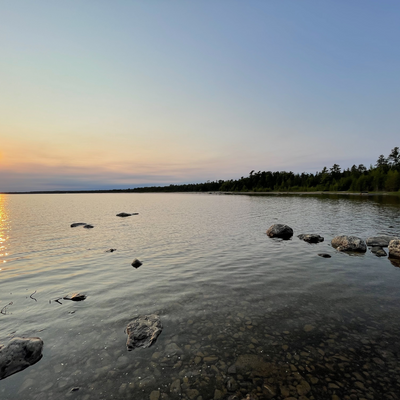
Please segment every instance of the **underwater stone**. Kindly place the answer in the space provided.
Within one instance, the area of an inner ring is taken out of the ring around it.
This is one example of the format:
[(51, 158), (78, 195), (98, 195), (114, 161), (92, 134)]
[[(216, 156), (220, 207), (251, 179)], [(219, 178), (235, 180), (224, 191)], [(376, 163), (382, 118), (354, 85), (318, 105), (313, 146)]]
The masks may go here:
[(132, 320), (127, 326), (125, 331), (128, 335), (127, 344), (127, 349), (130, 351), (134, 349), (139, 347), (148, 348), (154, 343), (161, 332), (163, 327), (162, 326), (159, 316), (154, 314), (149, 315), (145, 315), (139, 316)]
[(39, 361), (42, 357), (43, 341), (37, 337), (31, 337), (27, 338), (15, 337), (8, 344), (0, 349), (0, 380), (5, 378), (13, 374), (23, 370)]

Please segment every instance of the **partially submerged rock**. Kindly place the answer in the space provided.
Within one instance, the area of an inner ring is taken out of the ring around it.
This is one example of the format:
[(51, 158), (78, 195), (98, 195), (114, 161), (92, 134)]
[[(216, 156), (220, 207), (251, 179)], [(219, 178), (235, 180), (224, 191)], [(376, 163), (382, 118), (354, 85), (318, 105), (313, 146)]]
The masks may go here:
[(69, 226), (72, 228), (74, 227), (87, 225), (86, 223), (80, 222), (78, 223), (73, 223)]
[(397, 239), (390, 241), (388, 248), (389, 252), (389, 257), (391, 258), (400, 259), (400, 239)]
[(309, 243), (319, 243), (324, 241), (324, 237), (321, 236), (316, 234), (301, 234), (297, 236), (300, 240), (303, 240)]
[(126, 217), (134, 215), (138, 215), (138, 213), (128, 213), (122, 212), (118, 214), (115, 216), (122, 217)]
[(367, 247), (364, 241), (360, 238), (353, 236), (340, 235), (332, 239), (331, 243), (333, 247), (337, 249), (338, 251), (349, 252), (358, 252), (365, 253), (367, 249)]
[(318, 256), (325, 258), (331, 258), (331, 255), (327, 253), (319, 253)]
[(63, 298), (64, 300), (81, 301), (85, 300), (87, 297), (86, 295), (78, 293), (73, 293), (75, 294), (64, 296)]
[(106, 252), (110, 252), (110, 253), (115, 251), (118, 249), (114, 249), (112, 248), (108, 250), (106, 250)]
[(286, 240), (291, 238), (293, 235), (293, 229), (288, 226), (284, 224), (274, 224), (268, 229), (266, 233), (269, 237), (274, 238), (281, 238)]
[(391, 240), (395, 240), (400, 238), (398, 238), (393, 236), (383, 235), (381, 236), (371, 237), (367, 238), (366, 242), (367, 246), (371, 246), (388, 247)]
[(86, 224), (82, 227), (88, 229), (94, 228), (94, 226), (89, 224)]
[(384, 256), (388, 255), (387, 254), (386, 252), (382, 247), (378, 246), (374, 246), (371, 248), (371, 252), (375, 254), (375, 255), (379, 257)]
[(125, 331), (128, 335), (127, 344), (127, 349), (130, 351), (134, 349), (139, 347), (148, 348), (154, 343), (161, 332), (163, 328), (160, 319), (158, 315), (154, 314), (148, 315), (142, 315), (137, 317), (130, 322), (127, 326)]
[(134, 259), (131, 265), (135, 268), (137, 269), (138, 268), (142, 265), (142, 262), (137, 259)]
[(15, 337), (5, 346), (0, 348), (0, 380), (5, 378), (13, 374), (23, 370), (39, 361), (42, 357), (43, 341), (37, 337), (31, 337), (27, 338)]

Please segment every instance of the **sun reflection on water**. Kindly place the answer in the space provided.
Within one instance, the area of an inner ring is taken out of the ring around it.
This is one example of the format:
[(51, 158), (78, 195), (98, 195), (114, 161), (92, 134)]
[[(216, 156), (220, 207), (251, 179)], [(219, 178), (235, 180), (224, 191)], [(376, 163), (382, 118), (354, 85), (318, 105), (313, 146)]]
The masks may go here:
[[(7, 248), (8, 232), (8, 221), (9, 221), (7, 209), (7, 200), (6, 195), (0, 193), (0, 263), (5, 263), (8, 261), (3, 258), (8, 256)], [(0, 269), (1, 272), (4, 269), (0, 268)]]

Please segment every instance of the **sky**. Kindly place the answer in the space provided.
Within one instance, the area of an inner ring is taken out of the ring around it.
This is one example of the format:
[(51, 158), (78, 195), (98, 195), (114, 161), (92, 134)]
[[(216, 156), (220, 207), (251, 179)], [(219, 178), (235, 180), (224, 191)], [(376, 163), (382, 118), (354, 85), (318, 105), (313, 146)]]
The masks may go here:
[(0, 4), (0, 191), (109, 189), (233, 179), (248, 175), (250, 171), (270, 171), (317, 172), (336, 163), (343, 168), (362, 163), (367, 166), (374, 164), (380, 154), (389, 155), (392, 148), (400, 145), (400, 1), (288, 0), (151, 1), (95, 0), (43, 1), (2, 0)]

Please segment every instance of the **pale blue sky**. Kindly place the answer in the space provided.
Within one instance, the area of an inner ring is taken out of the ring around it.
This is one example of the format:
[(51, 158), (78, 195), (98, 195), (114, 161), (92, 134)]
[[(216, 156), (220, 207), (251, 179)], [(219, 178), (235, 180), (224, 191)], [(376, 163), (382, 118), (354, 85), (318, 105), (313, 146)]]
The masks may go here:
[(18, 190), (119, 188), (150, 184), (165, 184), (235, 178), (246, 175), (252, 170), (285, 170), (313, 172), (338, 162), (345, 169), (353, 164), (373, 164), (380, 154), (388, 155), (392, 147), (399, 146), (400, 62), (400, 3), (396, 1), (190, 1), (15, 1), (0, 1), (0, 191)]

